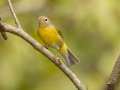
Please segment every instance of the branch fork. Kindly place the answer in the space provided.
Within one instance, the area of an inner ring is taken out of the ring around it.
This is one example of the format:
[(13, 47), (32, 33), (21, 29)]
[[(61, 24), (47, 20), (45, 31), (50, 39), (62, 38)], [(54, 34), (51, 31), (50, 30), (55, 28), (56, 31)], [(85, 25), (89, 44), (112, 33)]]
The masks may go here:
[(59, 68), (70, 80), (73, 84), (78, 90), (86, 90), (86, 89), (82, 84), (78, 77), (77, 77), (75, 73), (74, 73), (63, 63), (62, 63), (60, 58), (55, 56), (55, 55), (51, 53), (51, 52), (38, 42), (34, 39), (28, 34), (24, 31), (16, 15), (15, 11), (11, 2), (11, 0), (8, 0), (8, 2), (9, 8), (16, 24), (16, 27), (2, 22), (0, 22), (0, 32), (6, 34), (6, 32), (8, 32), (16, 35), (20, 37), (30, 44), (31, 46), (39, 52), (43, 54), (44, 55)]

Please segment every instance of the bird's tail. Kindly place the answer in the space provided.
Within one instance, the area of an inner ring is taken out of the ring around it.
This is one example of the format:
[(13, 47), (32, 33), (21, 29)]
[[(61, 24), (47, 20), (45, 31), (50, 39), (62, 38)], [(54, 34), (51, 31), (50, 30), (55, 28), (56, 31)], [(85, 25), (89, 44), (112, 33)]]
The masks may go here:
[(67, 52), (65, 56), (64, 57), (68, 66), (72, 66), (71, 65), (79, 63), (79, 59), (70, 51), (72, 50), (67, 49)]
[(72, 66), (71, 65), (79, 63), (79, 59), (74, 55), (70, 49), (68, 49), (66, 45), (63, 45), (62, 49), (61, 47), (62, 51), (62, 55), (65, 60), (65, 61), (68, 66)]

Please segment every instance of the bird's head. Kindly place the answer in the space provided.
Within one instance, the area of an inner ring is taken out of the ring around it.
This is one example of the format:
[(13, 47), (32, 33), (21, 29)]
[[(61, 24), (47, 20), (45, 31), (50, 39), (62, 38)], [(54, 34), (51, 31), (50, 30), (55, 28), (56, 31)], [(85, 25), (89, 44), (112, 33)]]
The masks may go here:
[(45, 27), (52, 26), (52, 24), (49, 19), (45, 16), (39, 16), (38, 18), (38, 22), (40, 27)]

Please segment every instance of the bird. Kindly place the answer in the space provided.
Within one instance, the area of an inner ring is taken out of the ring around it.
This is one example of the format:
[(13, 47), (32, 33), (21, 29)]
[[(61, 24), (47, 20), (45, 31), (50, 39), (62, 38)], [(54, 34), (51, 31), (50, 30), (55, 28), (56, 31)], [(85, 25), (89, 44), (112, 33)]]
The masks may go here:
[(63, 36), (60, 31), (61, 30), (56, 29), (56, 28), (53, 23), (52, 23), (48, 17), (44, 16), (39, 16), (38, 19), (38, 26), (37, 31), (36, 31), (38, 36), (43, 43), (46, 48), (49, 49), (47, 48), (51, 47), (57, 50), (63, 57), (65, 61), (64, 61), (66, 65), (71, 66), (71, 65), (79, 63), (79, 60), (72, 52), (68, 47), (63, 38)]

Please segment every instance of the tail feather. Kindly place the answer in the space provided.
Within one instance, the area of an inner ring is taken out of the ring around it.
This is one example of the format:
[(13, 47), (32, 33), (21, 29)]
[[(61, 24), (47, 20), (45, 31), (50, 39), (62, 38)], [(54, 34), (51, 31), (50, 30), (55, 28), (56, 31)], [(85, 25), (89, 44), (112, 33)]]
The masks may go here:
[(67, 53), (68, 54), (64, 55), (65, 61), (66, 59), (66, 63), (68, 66), (72, 66), (71, 65), (79, 63), (79, 60), (68, 48)]
[(74, 55), (70, 49), (68, 49), (67, 45), (64, 43), (60, 49), (59, 48), (61, 55), (62, 53), (63, 58), (64, 58), (67, 65), (70, 66), (74, 64), (79, 63), (79, 59)]

